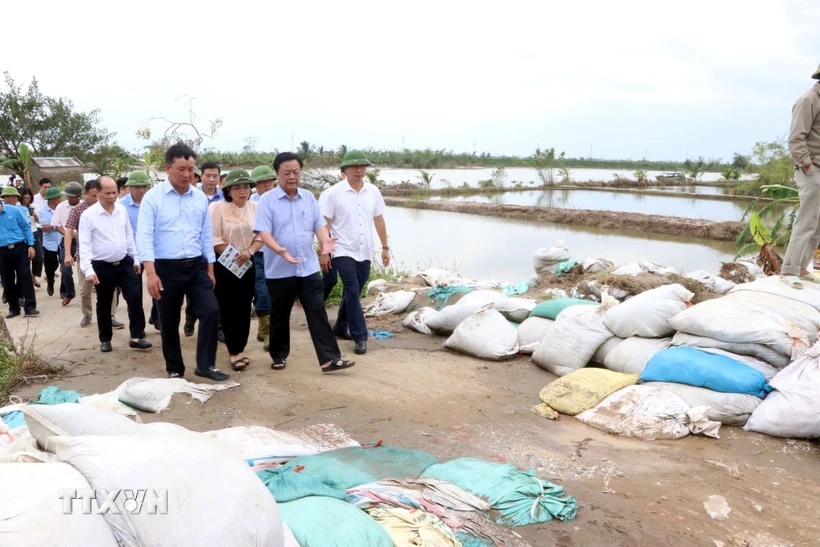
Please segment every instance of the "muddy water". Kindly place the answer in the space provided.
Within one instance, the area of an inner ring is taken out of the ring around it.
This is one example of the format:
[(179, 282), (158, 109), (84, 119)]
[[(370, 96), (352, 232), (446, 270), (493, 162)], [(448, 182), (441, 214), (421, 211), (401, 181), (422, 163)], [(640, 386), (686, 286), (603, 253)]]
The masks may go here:
[[(490, 168), (462, 168), (460, 169), (426, 169), (425, 171), (434, 176), (431, 188), (437, 189), (449, 186), (456, 187), (466, 184), (472, 187), (478, 187), (478, 181), (490, 179), (494, 170)], [(571, 169), (570, 177), (572, 181), (588, 181), (607, 182), (615, 180), (615, 176), (635, 180), (634, 170), (614, 169)], [(406, 169), (384, 168), (379, 170), (379, 179), (383, 180), (388, 184), (398, 184), (405, 180), (414, 183), (420, 183), (420, 171), (416, 169)], [(505, 185), (510, 186), (517, 181), (527, 186), (531, 183), (540, 185), (541, 183), (534, 169), (529, 168), (509, 167), (506, 171)], [(721, 179), (722, 175), (718, 173), (705, 173), (700, 179), (705, 182), (714, 182)], [(650, 171), (647, 176), (651, 183), (656, 183), (656, 177), (664, 173), (659, 171)], [(554, 178), (556, 182), (561, 181), (557, 168), (554, 172)]]
[(607, 258), (619, 264), (646, 260), (688, 271), (702, 269), (717, 273), (721, 261), (732, 260), (734, 250), (731, 243), (667, 236), (626, 233), (564, 225), (536, 225), (512, 220), (446, 212), (388, 207), (386, 218), (395, 263), (409, 270), (431, 267), (455, 270), (465, 277), (492, 279), (504, 282), (514, 282), (521, 278), (527, 278), (533, 274), (532, 257), (536, 249), (551, 246), (558, 239), (564, 239), (565, 245), (577, 260), (593, 257)]
[(431, 200), (461, 201), (513, 205), (617, 211), (700, 219), (715, 221), (739, 221), (751, 203), (746, 201), (723, 201), (672, 196), (601, 191), (577, 190), (541, 190), (455, 196), (432, 196)]

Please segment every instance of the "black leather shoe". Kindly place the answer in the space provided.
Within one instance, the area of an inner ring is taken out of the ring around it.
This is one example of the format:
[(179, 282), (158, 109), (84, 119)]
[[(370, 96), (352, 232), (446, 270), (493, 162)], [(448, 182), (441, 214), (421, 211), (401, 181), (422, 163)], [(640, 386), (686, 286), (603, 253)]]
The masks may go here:
[(359, 355), (364, 354), (367, 352), (367, 346), (366, 341), (359, 341), (361, 342), (356, 342), (354, 348), (354, 353)]
[(14, 318), (20, 315), (22, 313), (18, 310), (16, 311), (9, 311), (7, 315), (6, 314), (6, 319), (9, 319)]
[(102, 352), (111, 352), (113, 348), (111, 342), (102, 342), (100, 346), (101, 353)]
[(81, 327), (84, 328), (89, 326), (91, 322), (91, 317), (89, 316), (84, 316), (80, 324)]
[(172, 372), (168, 374), (169, 379), (178, 378), (182, 378), (184, 377), (184, 373), (176, 372)]
[(194, 325), (185, 323), (183, 331), (186, 337), (190, 337), (194, 335)]
[(222, 381), (228, 379), (230, 376), (227, 374), (220, 371), (214, 367), (204, 371), (199, 369), (194, 370), (196, 376), (204, 377), (210, 379), (214, 381)]
[(133, 349), (150, 349), (153, 345), (145, 339), (141, 339), (137, 341), (129, 341), (129, 347)]
[(336, 338), (342, 339), (345, 340), (353, 340), (353, 339), (349, 331), (349, 330), (344, 332), (344, 333), (338, 331), (334, 329), (333, 331)]
[(30, 316), (36, 316), (40, 314), (39, 310), (33, 309), (35, 310), (26, 311), (25, 314), (27, 317)]
[(217, 336), (218, 342), (225, 343), (224, 331), (221, 329), (219, 330), (218, 331)]
[(54, 285), (52, 284), (48, 284), (47, 287), (47, 291), (46, 291), (48, 296), (53, 296), (54, 292)]

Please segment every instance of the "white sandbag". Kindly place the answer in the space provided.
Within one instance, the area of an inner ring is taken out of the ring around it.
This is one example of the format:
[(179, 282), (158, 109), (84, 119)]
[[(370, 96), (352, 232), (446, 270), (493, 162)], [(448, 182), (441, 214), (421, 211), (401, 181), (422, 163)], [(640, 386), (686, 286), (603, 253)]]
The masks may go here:
[(778, 275), (768, 277), (764, 277), (753, 282), (741, 284), (732, 289), (731, 294), (742, 292), (760, 293), (779, 296), (800, 302), (810, 306), (819, 311), (820, 311), (820, 283), (804, 282), (802, 290), (795, 289), (782, 282)]
[(63, 510), (63, 501), (59, 496), (61, 490), (87, 490), (91, 488), (87, 480), (72, 466), (60, 462), (34, 464), (27, 463), (7, 463), (0, 465), (0, 518), (0, 544), (9, 546), (22, 547), (58, 546), (65, 547), (117, 547), (117, 540), (101, 514), (84, 514), (81, 500), (75, 500), (68, 514)]
[(725, 356), (748, 366), (762, 373), (765, 379), (769, 380), (777, 374), (778, 369), (752, 356), (740, 355), (731, 352), (716, 348), (697, 348), (705, 352)]
[(460, 324), (444, 344), (445, 348), (461, 352), (481, 359), (492, 360), (498, 360), (513, 356), (518, 353), (517, 331), (499, 312), (492, 308), (492, 304), (488, 304), (472, 314)]
[(365, 294), (368, 296), (372, 294), (373, 291), (383, 292), (387, 290), (387, 281), (383, 279), (377, 279), (368, 283)]
[(577, 415), (576, 418), (586, 424), (612, 434), (648, 440), (673, 439), (681, 438), (693, 431), (706, 432), (713, 436), (717, 435), (717, 424), (704, 423), (699, 411), (693, 417), (689, 416), (690, 408), (683, 399), (673, 393), (641, 385), (632, 385), (624, 388), (612, 394), (595, 407)]
[(437, 314), (431, 316), (427, 319), (426, 324), (433, 332), (443, 335), (449, 335), (453, 333), (460, 323), (482, 306), (466, 306), (451, 305), (445, 307)]
[(341, 429), (332, 424), (318, 424), (294, 431), (280, 431), (258, 426), (240, 426), (211, 431), (204, 433), (215, 438), (252, 466), (261, 463), (283, 463), (295, 457), (311, 455), (346, 447), (360, 446), (360, 444), (351, 438)]
[(555, 274), (557, 264), (564, 262), (572, 258), (571, 254), (564, 246), (564, 240), (559, 240), (550, 248), (541, 248), (536, 251), (533, 258), (533, 266), (537, 274), (551, 273)]
[(549, 288), (544, 290), (544, 293), (547, 299), (563, 299), (570, 298), (568, 294), (565, 290), (556, 288)]
[(24, 406), (22, 410), (25, 416), (26, 423), (38, 446), (50, 452), (54, 451), (49, 441), (52, 437), (61, 436), (112, 435), (128, 435), (140, 431), (140, 425), (121, 415), (103, 410), (90, 406), (73, 403), (63, 403), (54, 405), (37, 404)]
[(379, 293), (374, 302), (367, 306), (364, 311), (365, 315), (369, 317), (391, 314), (399, 314), (404, 312), (410, 305), (416, 296), (415, 292), (402, 290), (387, 293), (383, 292)]
[(606, 259), (596, 258), (588, 258), (582, 263), (582, 267), (585, 273), (595, 273), (604, 272), (614, 268), (615, 264), (611, 261)]
[(610, 352), (614, 350), (624, 339), (617, 337), (613, 336), (601, 345), (590, 361), (603, 365), (606, 359)]
[(526, 354), (531, 354), (535, 351), (547, 334), (553, 327), (554, 321), (546, 318), (536, 317), (530, 317), (521, 323), (517, 329), (518, 341), (521, 353)]
[(532, 360), (539, 366), (559, 376), (564, 376), (587, 365), (601, 345), (613, 336), (603, 323), (603, 315), (607, 309), (613, 305), (614, 300), (607, 295), (605, 299), (606, 303), (599, 306), (572, 306), (562, 311), (555, 322), (553, 328), (547, 335), (533, 355)]
[(624, 340), (613, 348), (604, 359), (604, 364), (607, 369), (617, 372), (640, 375), (649, 361), (654, 355), (670, 346), (672, 338), (644, 338), (632, 337)]
[(491, 303), (495, 309), (509, 320), (518, 323), (523, 322), (529, 315), (536, 305), (535, 300), (510, 297), (499, 292), (490, 290), (476, 290), (465, 295), (454, 305), (460, 307), (468, 307), (474, 311), (486, 305)]
[(609, 309), (604, 316), (604, 323), (611, 332), (621, 338), (639, 337), (648, 338), (660, 338), (671, 335), (676, 331), (669, 324), (669, 319), (681, 312), (689, 306), (694, 294), (678, 283), (659, 287), (639, 294), (628, 300)]
[(820, 438), (820, 344), (816, 344), (806, 352), (805, 356), (791, 364), (776, 375), (770, 382), (773, 390), (753, 412), (744, 429), (778, 437), (788, 437), (813, 439)]
[(614, 288), (608, 285), (602, 285), (596, 280), (586, 281), (586, 288), (599, 300), (601, 299), (603, 292), (607, 292), (612, 297), (620, 301), (625, 299), (629, 296), (630, 292), (623, 289)]
[(784, 355), (790, 356), (795, 338), (803, 338), (806, 343), (813, 344), (820, 326), (820, 313), (814, 308), (798, 301), (772, 294), (746, 291), (737, 291), (720, 298), (702, 302), (683, 311), (670, 319), (670, 325), (678, 331), (727, 342), (764, 344)]
[(646, 261), (643, 261), (638, 264), (644, 272), (659, 276), (662, 276), (668, 274), (673, 274), (677, 273), (676, 269), (671, 267), (659, 265), (655, 263)]
[(447, 270), (431, 268), (420, 272), (417, 275), (423, 279), (429, 286), (434, 288), (443, 283), (452, 275)]
[(428, 321), (440, 313), (432, 307), (424, 307), (408, 314), (403, 321), (403, 326), (427, 335), (431, 335), (432, 331), (428, 325)]
[(27, 426), (22, 426), (9, 430), (6, 435), (0, 435), (0, 464), (9, 463), (40, 463), (53, 461), (57, 458), (52, 454), (41, 449), (38, 445)]
[(670, 392), (680, 397), (691, 407), (708, 407), (707, 415), (710, 420), (716, 421), (728, 426), (743, 426), (748, 420), (751, 414), (762, 402), (760, 398), (753, 395), (733, 393), (723, 393), (704, 388), (684, 384), (661, 382), (648, 382), (641, 385)]
[(790, 360), (789, 356), (783, 355), (766, 345), (754, 343), (739, 343), (725, 342), (711, 338), (698, 336), (681, 332), (677, 332), (672, 339), (672, 346), (687, 346), (705, 350), (710, 348), (719, 349), (738, 355), (744, 355), (754, 357), (778, 369), (782, 369), (789, 364)]
[[(126, 547), (149, 545), (175, 546), (202, 545), (241, 545), (251, 547), (284, 546), (284, 535), (281, 518), (274, 498), (252, 470), (227, 447), (211, 436), (188, 431), (178, 431), (173, 433), (137, 433), (123, 436), (55, 437), (50, 441), (55, 445), (58, 458), (76, 468), (94, 489), (136, 491), (147, 488), (157, 492), (167, 492), (167, 514), (150, 514), (149, 507), (131, 513), (125, 506), (127, 499), (122, 494), (115, 499), (116, 511), (109, 511), (103, 515), (117, 540)], [(105, 502), (98, 491), (97, 503)]]
[(241, 384), (233, 381), (216, 384), (192, 383), (180, 378), (144, 378), (136, 377), (128, 380), (119, 386), (116, 390), (120, 401), (131, 406), (147, 412), (160, 413), (168, 407), (174, 394), (179, 393), (185, 393), (203, 403), (209, 400), (215, 392), (237, 387)]
[(619, 267), (612, 272), (613, 275), (628, 276), (636, 276), (645, 272), (641, 267), (639, 263), (633, 262)]
[(718, 294), (726, 294), (737, 286), (735, 283), (721, 278), (714, 274), (702, 270), (698, 270), (693, 272), (683, 274), (684, 277), (700, 282), (709, 290)]

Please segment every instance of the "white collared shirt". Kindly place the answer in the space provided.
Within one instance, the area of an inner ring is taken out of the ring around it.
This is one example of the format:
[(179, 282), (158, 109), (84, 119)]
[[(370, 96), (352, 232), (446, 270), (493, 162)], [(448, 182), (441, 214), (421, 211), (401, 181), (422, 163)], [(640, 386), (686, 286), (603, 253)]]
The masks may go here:
[(64, 228), (67, 222), (70, 213), (79, 203), (72, 205), (66, 200), (59, 203), (55, 209), (54, 215), (52, 222), (55, 226), (59, 226)]
[(107, 213), (99, 202), (89, 208), (81, 215), (79, 224), (80, 254), (80, 267), (86, 276), (95, 275), (91, 261), (119, 262), (127, 255), (131, 255), (136, 265), (140, 262), (129, 218), (124, 206), (115, 202), (112, 214)]
[(321, 210), (323, 216), (331, 221), (331, 231), (337, 239), (334, 257), (349, 257), (359, 262), (373, 260), (374, 254), (374, 218), (384, 215), (386, 205), (378, 188), (369, 182), (364, 182), (361, 190), (357, 192), (352, 189), (348, 181), (344, 180), (336, 184), (324, 195)]

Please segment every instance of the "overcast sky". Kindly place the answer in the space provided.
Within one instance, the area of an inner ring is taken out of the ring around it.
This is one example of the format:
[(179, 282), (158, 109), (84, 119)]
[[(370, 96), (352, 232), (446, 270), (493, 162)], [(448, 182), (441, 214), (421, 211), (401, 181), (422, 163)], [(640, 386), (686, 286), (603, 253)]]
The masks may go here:
[[(182, 95), (194, 96), (198, 122), (223, 117), (224, 126), (208, 147), (239, 150), (248, 136), (256, 138), (256, 150), (288, 149), (303, 140), (331, 147), (440, 148), (503, 154), (529, 155), (538, 144), (578, 157), (678, 159), (701, 156), (729, 159), (734, 151), (748, 153), (756, 140), (772, 140), (788, 132), (792, 102), (814, 83), (809, 77), (820, 62), (820, 1), (800, 1), (582, 1), (360, 1), (268, 2), (243, 0), (184, 2), (146, 0), (135, 2), (42, 0), (35, 5), (15, 1), (3, 7), (5, 21), (25, 21), (25, 32), (8, 32), (1, 65), (20, 83), (36, 75), (44, 93), (71, 98), (81, 110), (100, 109), (104, 124), (117, 133), (116, 140), (133, 150), (145, 144), (134, 133), (148, 116), (187, 117)], [(155, 131), (165, 129), (159, 121), (151, 126)]]

